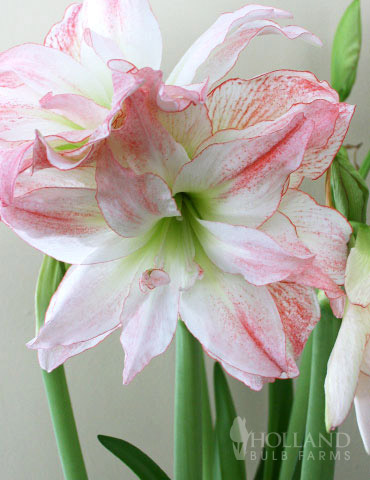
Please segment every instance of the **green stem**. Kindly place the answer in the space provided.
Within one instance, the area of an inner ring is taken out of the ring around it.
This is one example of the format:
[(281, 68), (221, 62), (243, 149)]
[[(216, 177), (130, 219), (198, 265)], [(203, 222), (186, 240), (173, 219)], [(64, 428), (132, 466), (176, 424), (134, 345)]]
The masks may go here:
[(175, 445), (174, 466), (175, 480), (202, 480), (202, 368), (201, 364), (202, 354), (201, 348), (199, 343), (190, 333), (187, 329), (184, 323), (180, 320), (177, 330), (176, 339), (176, 371), (175, 394)]
[(331, 480), (334, 476), (335, 462), (336, 432), (327, 433), (325, 426), (325, 400), (324, 385), (326, 374), (328, 360), (336, 339), (340, 326), (340, 321), (334, 317), (327, 299), (322, 298), (320, 302), (321, 306), (321, 318), (313, 333), (311, 375), (308, 404), (308, 411), (306, 427), (306, 435), (303, 450), (303, 456), (301, 476), (301, 480), (315, 480), (320, 479)]
[[(65, 480), (87, 480), (88, 478), (82, 454), (67, 384), (63, 365), (50, 373), (42, 371), (43, 380), (47, 397), (55, 436), (60, 459), (62, 466)], [(44, 323), (45, 315), (51, 298), (65, 274), (66, 268), (65, 264), (45, 255), (42, 265), (37, 283), (35, 301), (36, 327), (37, 333)]]
[[(217, 454), (219, 457), (219, 464), (216, 463), (216, 478), (222, 478), (222, 480), (246, 480), (247, 475), (244, 456), (245, 454), (243, 449), (239, 452), (235, 449), (234, 440), (239, 444), (243, 438), (241, 434), (238, 418), (226, 376), (220, 364), (217, 361), (214, 366), (214, 387), (216, 414), (216, 429)], [(221, 473), (217, 470), (220, 466)], [(237, 452), (241, 454), (239, 458)]]
[(51, 373), (42, 371), (43, 379), (48, 401), (56, 441), (65, 479), (68, 480), (87, 480), (88, 478), (82, 454), (67, 384), (64, 368), (65, 367), (61, 366)]
[(369, 151), (361, 166), (359, 170), (359, 174), (365, 179), (366, 179), (370, 170), (370, 151)]
[(265, 457), (263, 469), (263, 480), (273, 480), (278, 479), (281, 462), (281, 458), (283, 446), (283, 434), (287, 431), (293, 400), (293, 383), (291, 379), (285, 379), (283, 380), (277, 380), (273, 383), (269, 385), (269, 409), (268, 432), (272, 434), (268, 436), (269, 441), (265, 444)]
[(286, 439), (279, 480), (290, 480), (294, 478), (294, 473), (297, 469), (299, 461), (299, 455), (305, 434), (310, 382), (312, 350), (312, 334), (305, 346), (301, 359), (300, 368), (300, 374), (298, 378), (292, 410)]
[(214, 443), (215, 436), (213, 426), (207, 378), (204, 357), (204, 353), (201, 354), (202, 384), (202, 452), (203, 456), (202, 469), (203, 473), (202, 476), (202, 480), (213, 480), (214, 456)]

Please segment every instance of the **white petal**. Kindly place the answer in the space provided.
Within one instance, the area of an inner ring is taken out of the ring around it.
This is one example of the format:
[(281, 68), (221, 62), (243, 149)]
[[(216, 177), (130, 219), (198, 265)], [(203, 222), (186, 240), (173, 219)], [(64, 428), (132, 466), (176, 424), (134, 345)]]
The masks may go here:
[(280, 317), (271, 296), (266, 287), (256, 287), (247, 283), (242, 277), (235, 275), (223, 274), (214, 267), (210, 266), (205, 267), (204, 262), (200, 262), (205, 270), (204, 277), (196, 282), (192, 288), (182, 294), (180, 305), (180, 315), (190, 331), (202, 344), (204, 349), (214, 358), (244, 372), (270, 377), (279, 377), (288, 367), (286, 358), (285, 337)]
[(370, 416), (369, 412), (370, 398), (370, 376), (360, 373), (359, 380), (357, 388), (354, 402), (356, 411), (356, 415), (359, 428), (366, 452), (370, 455)]
[(335, 428), (343, 423), (351, 407), (356, 389), (365, 347), (367, 339), (370, 334), (370, 310), (349, 304), (346, 310), (339, 333), (328, 363), (328, 368), (325, 383), (326, 405), (326, 425), (328, 430)]
[(153, 290), (146, 292), (141, 291), (138, 285), (136, 285), (125, 303), (122, 315), (123, 329), (121, 337), (121, 342), (125, 352), (125, 359), (123, 377), (123, 382), (127, 384), (155, 357), (164, 352), (169, 345), (174, 335), (176, 328), (178, 316), (178, 311), (179, 291), (177, 287), (171, 284), (159, 286)]
[(137, 175), (131, 170), (123, 167), (118, 163), (109, 151), (98, 159), (96, 178), (97, 182), (97, 201), (108, 224), (119, 234), (126, 237), (135, 237), (148, 231), (162, 218), (176, 216), (181, 216), (167, 184), (159, 177), (149, 173)]
[(184, 166), (176, 179), (173, 189), (174, 193), (181, 192), (188, 192), (194, 196), (198, 210), (204, 219), (254, 227), (259, 226), (273, 214), (279, 205), (285, 184), (290, 173), (299, 167), (312, 131), (312, 122), (305, 120), (304, 116), (300, 114), (279, 131), (249, 139), (242, 139), (224, 143), (211, 145), (203, 150), (195, 159)]
[(193, 225), (202, 246), (209, 257), (219, 268), (225, 272), (234, 274), (239, 273), (249, 282), (255, 285), (262, 285), (283, 280), (293, 273), (296, 273), (310, 267), (314, 256), (309, 252), (300, 252), (296, 255), (292, 254), (281, 247), (268, 235), (258, 230), (241, 226), (235, 226), (221, 223), (198, 220), (199, 225)]
[(248, 5), (232, 13), (226, 13), (220, 16), (216, 22), (193, 44), (175, 67), (168, 80), (168, 84), (183, 85), (200, 82), (209, 77), (210, 86), (221, 79), (234, 65), (240, 53), (255, 36), (268, 33), (275, 34), (282, 34), (289, 38), (293, 39), (301, 36), (311, 41), (320, 43), (318, 39), (305, 30), (294, 26), (282, 27), (267, 19), (290, 17), (288, 13), (278, 9), (257, 5)]
[(43, 96), (51, 92), (55, 95), (68, 93), (80, 95), (90, 98), (100, 105), (110, 107), (110, 100), (107, 96), (104, 86), (91, 75), (88, 70), (70, 56), (58, 50), (34, 44), (25, 44), (13, 48), (5, 52), (0, 55), (0, 72), (13, 72), (27, 85)]
[(154, 69), (160, 69), (162, 50), (162, 42), (161, 35), (158, 24), (152, 12), (147, 0), (85, 0), (82, 9), (83, 23), (85, 27), (103, 36), (113, 40), (120, 48), (123, 54), (124, 59), (134, 64), (137, 68), (150, 67)]
[(351, 303), (367, 307), (370, 303), (370, 227), (364, 226), (359, 228), (357, 237), (355, 247), (351, 249), (347, 262), (345, 284), (346, 292)]
[(170, 133), (177, 143), (181, 144), (185, 149), (190, 158), (193, 157), (197, 149), (205, 139), (212, 135), (212, 125), (208, 115), (208, 111), (205, 105), (192, 105), (180, 112), (174, 112), (170, 113), (161, 111), (158, 112), (158, 117), (161, 123), (165, 126), (166, 130)]
[(329, 275), (330, 278), (339, 285), (344, 284), (344, 274), (347, 256), (347, 246), (352, 230), (349, 224), (343, 216), (333, 209), (318, 204), (307, 194), (290, 188), (284, 196), (278, 209), (287, 216), (296, 228), (299, 237), (303, 242), (315, 256), (319, 266), (325, 274)]
[(134, 251), (141, 246), (144, 239), (124, 239), (111, 230), (105, 222), (101, 214), (95, 199), (95, 190), (80, 188), (54, 188), (50, 187), (32, 191), (24, 196), (15, 198), (11, 205), (1, 207), (1, 219), (20, 236), (23, 240), (44, 253), (67, 263), (92, 263), (120, 258), (125, 256)]
[(129, 288), (137, 270), (138, 256), (134, 256), (127, 259), (94, 265), (82, 266), (72, 266), (69, 270), (52, 298), (46, 314), (45, 324), (40, 330), (38, 335), (28, 346), (34, 349), (48, 349), (60, 346), (70, 346), (75, 344), (92, 340), (117, 327), (121, 322), (120, 317), (124, 302), (129, 292)]
[(38, 352), (38, 357), (41, 368), (48, 372), (52, 371), (59, 366), (65, 363), (66, 360), (96, 346), (104, 340), (108, 336), (115, 331), (118, 327), (109, 331), (90, 340), (77, 343), (68, 346), (64, 346), (60, 345), (53, 348), (47, 349), (40, 349)]

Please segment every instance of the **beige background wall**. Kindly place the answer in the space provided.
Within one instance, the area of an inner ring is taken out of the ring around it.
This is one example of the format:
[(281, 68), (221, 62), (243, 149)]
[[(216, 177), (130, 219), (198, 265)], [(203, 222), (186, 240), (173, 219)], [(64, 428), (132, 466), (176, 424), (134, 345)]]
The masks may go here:
[[(62, 480), (39, 369), (34, 352), (28, 351), (24, 345), (33, 335), (34, 328), (33, 309), (33, 295), (35, 282), (42, 256), (25, 244), (0, 224), (0, 296), (2, 333), (0, 339), (0, 479), (5, 480)], [(121, 386), (121, 374), (123, 358), (118, 336), (114, 335), (97, 348), (68, 362), (67, 370), (87, 466), (92, 480), (135, 479), (130, 472), (98, 445), (95, 435), (102, 433), (127, 439), (141, 447), (157, 461), (170, 474), (172, 467), (172, 452), (174, 348), (156, 360), (128, 387)], [(243, 56), (233, 74), (246, 77), (280, 68), (305, 69), (312, 70), (320, 79), (329, 79), (331, 43), (337, 23), (349, 0), (271, 0), (271, 4), (294, 12), (296, 23), (306, 27), (321, 37), (325, 47), (319, 49), (298, 41), (292, 42), (276, 37), (265, 37), (255, 40)], [(152, 5), (162, 28), (165, 46), (163, 69), (168, 73), (186, 47), (213, 22), (220, 13), (238, 8), (244, 4), (244, 0), (152, 0)], [(60, 19), (70, 0), (1, 0), (0, 33), (0, 50), (4, 50), (16, 44), (29, 41), (40, 43), (51, 25)], [(360, 153), (361, 159), (370, 147), (369, 125), (370, 113), (370, 1), (363, 0), (364, 45), (357, 84), (349, 100), (359, 106), (346, 141), (354, 144), (363, 141), (364, 145)], [(239, 415), (246, 417), (248, 429), (259, 432), (266, 428), (266, 391), (258, 394), (230, 379)], [(351, 478), (361, 480), (368, 479), (370, 461), (363, 450), (353, 413), (341, 429), (351, 435), (350, 462), (342, 460), (338, 463), (336, 480)], [(260, 0), (261, 5), (269, 2)]]

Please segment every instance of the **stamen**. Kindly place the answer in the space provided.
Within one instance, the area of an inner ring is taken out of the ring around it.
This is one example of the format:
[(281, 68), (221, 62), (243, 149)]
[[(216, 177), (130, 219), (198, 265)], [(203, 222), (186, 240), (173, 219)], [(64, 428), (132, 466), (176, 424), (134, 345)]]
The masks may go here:
[(158, 269), (149, 269), (144, 272), (141, 277), (139, 281), (139, 285), (140, 289), (143, 293), (147, 293), (147, 292), (156, 288), (170, 283), (170, 278), (168, 274), (164, 270)]

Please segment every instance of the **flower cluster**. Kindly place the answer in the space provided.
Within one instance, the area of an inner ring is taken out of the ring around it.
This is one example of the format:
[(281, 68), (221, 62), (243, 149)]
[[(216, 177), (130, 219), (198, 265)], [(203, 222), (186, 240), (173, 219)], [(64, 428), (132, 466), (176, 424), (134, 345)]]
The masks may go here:
[(232, 79), (219, 83), (232, 68), (242, 50), (257, 34), (281, 34), (290, 39), (301, 37), (318, 44), (318, 38), (298, 26), (279, 26), (273, 19), (290, 17), (285, 11), (253, 4), (223, 15), (189, 48), (165, 83), (160, 68), (162, 44), (159, 28), (146, 0), (89, 0), (69, 7), (63, 20), (52, 28), (43, 45), (25, 44), (0, 54), (0, 218), (30, 245), (57, 259), (72, 264), (49, 306), (45, 325), (29, 346), (38, 350), (41, 366), (49, 372), (70, 357), (96, 345), (116, 329), (122, 329), (121, 341), (125, 351), (124, 382), (128, 383), (151, 359), (164, 351), (172, 340), (179, 317), (211, 357), (218, 359), (229, 373), (255, 389), (276, 378), (294, 377), (299, 373), (295, 362), (320, 315), (314, 289), (321, 288), (339, 306), (351, 226), (337, 211), (321, 206), (299, 188), (304, 178), (317, 179), (328, 169), (345, 136), (354, 108), (339, 102), (336, 92), (309, 72), (277, 71), (248, 80)]

